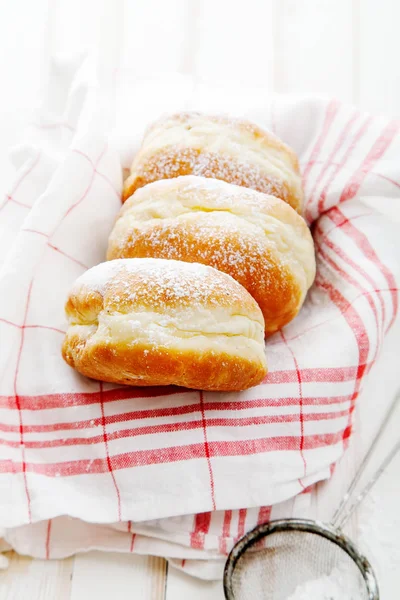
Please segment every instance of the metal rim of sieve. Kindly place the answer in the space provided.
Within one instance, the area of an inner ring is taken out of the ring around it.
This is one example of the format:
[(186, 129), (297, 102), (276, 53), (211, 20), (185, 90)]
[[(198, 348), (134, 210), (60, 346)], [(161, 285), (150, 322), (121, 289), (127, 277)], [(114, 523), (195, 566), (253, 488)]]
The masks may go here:
[(368, 600), (379, 600), (379, 590), (376, 576), (368, 560), (359, 552), (350, 539), (345, 536), (341, 531), (336, 529), (330, 525), (323, 522), (303, 519), (283, 519), (271, 521), (255, 527), (239, 540), (232, 549), (225, 564), (223, 579), (223, 587), (226, 600), (235, 600), (233, 585), (233, 577), (236, 566), (239, 560), (248, 549), (263, 538), (274, 533), (290, 531), (301, 531), (318, 535), (327, 539), (341, 548), (349, 555), (357, 566), (362, 575), (368, 594)]

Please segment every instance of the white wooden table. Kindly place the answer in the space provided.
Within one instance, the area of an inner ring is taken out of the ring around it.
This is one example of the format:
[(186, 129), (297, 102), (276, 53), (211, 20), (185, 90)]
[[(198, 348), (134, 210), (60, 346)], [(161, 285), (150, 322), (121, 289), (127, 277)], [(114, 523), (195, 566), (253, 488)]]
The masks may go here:
[[(128, 37), (129, 65), (142, 75), (170, 71), (192, 74), (203, 80), (240, 80), (244, 85), (256, 82), (269, 86), (272, 92), (300, 92), (324, 94), (355, 103), (368, 110), (400, 116), (400, 38), (398, 31), (400, 4), (395, 0), (228, 0), (138, 0), (131, 2), (120, 0), (15, 0), (0, 3), (0, 71), (2, 86), (0, 102), (0, 192), (5, 189), (14, 174), (6, 157), (10, 147), (21, 140), (24, 128), (29, 121), (34, 98), (40, 93), (44, 73), (43, 60), (50, 45), (60, 52), (94, 47), (98, 38), (98, 18), (109, 2), (122, 12)], [(221, 584), (199, 582), (166, 567), (166, 562), (159, 558), (92, 553), (60, 561), (40, 561), (10, 554), (10, 569), (0, 574), (0, 600), (81, 600), (92, 597), (97, 600), (135, 598), (143, 600), (223, 599)], [(372, 373), (357, 416), (355, 437), (332, 481), (320, 486), (312, 516), (326, 518), (342, 490), (335, 483), (343, 470), (350, 475), (364, 451), (364, 440), (376, 424), (375, 407), (389, 399), (400, 382), (400, 374), (389, 367), (389, 357), (399, 348), (400, 328), (397, 324), (375, 369)], [(400, 495), (395, 482), (399, 480), (400, 460), (396, 460), (380, 483), (377, 492), (385, 501), (381, 511), (370, 501), (351, 522), (350, 532), (358, 542), (374, 555), (381, 581), (383, 600), (395, 600), (400, 584), (400, 575), (368, 539), (372, 535), (356, 525), (366, 513), (384, 538), (378, 543), (392, 555), (400, 535), (400, 524), (397, 507)], [(400, 221), (400, 206), (392, 215)], [(53, 23), (49, 37), (48, 19)]]

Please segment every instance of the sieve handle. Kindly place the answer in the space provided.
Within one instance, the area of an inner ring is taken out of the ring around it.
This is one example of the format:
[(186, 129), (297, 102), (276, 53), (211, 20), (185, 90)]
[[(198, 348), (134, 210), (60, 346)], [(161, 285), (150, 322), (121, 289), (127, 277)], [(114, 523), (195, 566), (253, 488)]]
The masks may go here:
[(342, 499), (332, 518), (331, 523), (334, 527), (341, 528), (346, 523), (357, 507), (364, 499), (393, 459), (400, 450), (400, 438), (385, 457), (380, 465), (371, 478), (359, 494), (349, 506), (348, 503), (352, 496), (353, 492), (363, 473), (375, 449), (395, 411), (400, 403), (400, 391), (398, 391), (370, 447), (348, 489)]

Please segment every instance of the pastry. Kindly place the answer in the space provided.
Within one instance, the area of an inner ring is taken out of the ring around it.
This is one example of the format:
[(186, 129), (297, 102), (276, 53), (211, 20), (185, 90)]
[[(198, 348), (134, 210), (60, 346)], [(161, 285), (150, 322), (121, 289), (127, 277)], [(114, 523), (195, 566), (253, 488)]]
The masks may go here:
[(152, 386), (173, 384), (196, 389), (233, 391), (242, 390), (260, 383), (266, 374), (266, 363), (264, 345), (264, 323), (261, 311), (247, 291), (229, 276), (205, 265), (168, 260), (143, 258), (115, 260), (91, 268), (76, 281), (67, 301), (66, 309), (69, 325), (62, 348), (63, 356), (67, 363), (86, 376), (104, 381), (141, 386)]
[(107, 259), (149, 257), (180, 260), (206, 264), (232, 276), (235, 280), (242, 284), (258, 303), (264, 315), (266, 331), (269, 335), (278, 330), (296, 316), (314, 279), (315, 273), (315, 260), (312, 236), (303, 218), (287, 204), (276, 197), (214, 179), (192, 176), (185, 176), (155, 182), (137, 190), (124, 204), (109, 239)]
[(156, 122), (147, 130), (142, 145), (131, 166), (131, 173), (125, 182), (123, 196), (124, 201), (139, 188), (151, 182), (162, 179), (168, 179), (190, 174), (217, 179), (273, 195), (290, 204), (296, 211), (301, 212), (303, 200), (303, 194), (297, 157), (291, 149), (272, 133), (264, 130), (247, 120), (220, 116), (209, 116), (194, 112), (185, 112), (164, 117)]

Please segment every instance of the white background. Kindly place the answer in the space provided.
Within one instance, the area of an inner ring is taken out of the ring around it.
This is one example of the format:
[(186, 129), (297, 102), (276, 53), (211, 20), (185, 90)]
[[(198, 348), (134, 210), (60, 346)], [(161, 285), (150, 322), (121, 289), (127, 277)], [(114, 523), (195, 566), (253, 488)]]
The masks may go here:
[[(126, 47), (124, 67), (142, 76), (172, 71), (195, 75), (199, 80), (239, 80), (244, 84), (268, 86), (272, 92), (299, 92), (323, 94), (356, 104), (370, 111), (400, 116), (400, 38), (399, 33), (400, 3), (395, 0), (125, 0), (4, 0), (0, 4), (0, 164), (0, 193), (5, 191), (13, 177), (13, 170), (7, 158), (10, 148), (23, 139), (24, 127), (33, 120), (32, 113), (46, 81), (47, 65), (50, 52), (59, 57), (96, 48), (107, 31), (104, 16), (112, 6), (123, 26)], [(43, 562), (12, 556), (11, 568), (0, 576), (0, 600), (81, 600), (92, 597), (98, 600), (130, 598), (141, 600), (222, 599), (221, 584), (204, 584), (172, 571), (166, 575), (165, 563), (160, 559), (92, 553), (63, 561)], [(400, 495), (394, 480), (399, 481), (400, 463), (397, 459), (380, 483), (374, 497), (353, 520), (351, 532), (372, 556), (381, 577), (382, 600), (396, 600), (400, 586), (400, 576), (394, 562), (395, 548), (399, 548), (400, 526), (397, 507)], [(400, 326), (392, 334), (364, 394), (356, 424), (356, 437), (338, 470), (351, 473), (364, 450), (363, 442), (375, 425), (374, 410), (376, 403), (387, 402), (399, 382), (399, 374), (393, 370), (390, 359), (397, 350)], [(320, 488), (315, 505), (315, 516), (326, 517), (327, 500), (338, 476)]]

